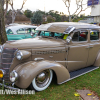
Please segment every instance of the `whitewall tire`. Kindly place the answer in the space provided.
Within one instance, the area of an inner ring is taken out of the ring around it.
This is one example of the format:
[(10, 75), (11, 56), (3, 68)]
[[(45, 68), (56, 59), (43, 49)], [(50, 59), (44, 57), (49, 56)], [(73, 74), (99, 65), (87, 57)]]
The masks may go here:
[(53, 71), (49, 69), (47, 70), (45, 70), (38, 74), (33, 80), (31, 84), (31, 89), (35, 89), (37, 91), (42, 91), (46, 89), (50, 84), (52, 80), (53, 76)]

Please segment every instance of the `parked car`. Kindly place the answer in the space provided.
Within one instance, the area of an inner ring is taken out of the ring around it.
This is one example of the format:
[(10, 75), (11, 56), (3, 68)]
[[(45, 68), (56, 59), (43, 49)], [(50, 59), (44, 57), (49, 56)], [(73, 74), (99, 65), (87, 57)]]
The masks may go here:
[(6, 42), (4, 45), (0, 46), (1, 57), (0, 62), (1, 62), (0, 71), (0, 78), (2, 78), (3, 82), (3, 84), (0, 84), (0, 85), (10, 89), (14, 89), (16, 90), (19, 88), (12, 87), (8, 85), (4, 84), (4, 83), (7, 83), (15, 85), (20, 88), (24, 88), (31, 87), (29, 88), (34, 89), (37, 91), (42, 91), (46, 89), (50, 84), (54, 75), (56, 75), (58, 84), (61, 84), (77, 77), (92, 71), (99, 68), (100, 64), (100, 27), (95, 25), (89, 24), (80, 23), (66, 22), (56, 22), (54, 23), (50, 23), (42, 25), (36, 28), (36, 30), (40, 32), (38, 32), (38, 36), (35, 38), (13, 41)]
[[(33, 37), (32, 34), (33, 32), (34, 34), (36, 27), (37, 29), (37, 26), (27, 25), (12, 25), (14, 26), (10, 26), (6, 28), (6, 30), (8, 41), (11, 40), (18, 40), (22, 39), (31, 38)], [(36, 35), (34, 35), (35, 38)]]

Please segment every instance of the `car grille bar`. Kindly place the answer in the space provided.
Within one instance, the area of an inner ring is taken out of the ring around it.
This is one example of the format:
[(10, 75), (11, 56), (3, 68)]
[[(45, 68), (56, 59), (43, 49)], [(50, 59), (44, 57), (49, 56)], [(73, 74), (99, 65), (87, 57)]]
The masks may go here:
[(14, 54), (17, 49), (15, 48), (3, 48), (2, 55), (1, 53), (0, 65), (0, 69), (2, 69), (6, 71), (6, 75), (4, 75), (4, 79), (5, 81), (9, 81), (9, 75), (10, 67), (12, 63), (14, 56)]

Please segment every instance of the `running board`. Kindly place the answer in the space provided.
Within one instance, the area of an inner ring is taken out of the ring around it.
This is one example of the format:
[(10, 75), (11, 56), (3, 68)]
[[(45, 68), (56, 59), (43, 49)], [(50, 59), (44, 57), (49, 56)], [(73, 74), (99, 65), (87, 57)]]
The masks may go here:
[(85, 68), (84, 68), (71, 72), (70, 73), (70, 78), (67, 80), (61, 83), (58, 84), (60, 84), (64, 83), (78, 77), (90, 72), (99, 68), (99, 67), (94, 66), (90, 66)]

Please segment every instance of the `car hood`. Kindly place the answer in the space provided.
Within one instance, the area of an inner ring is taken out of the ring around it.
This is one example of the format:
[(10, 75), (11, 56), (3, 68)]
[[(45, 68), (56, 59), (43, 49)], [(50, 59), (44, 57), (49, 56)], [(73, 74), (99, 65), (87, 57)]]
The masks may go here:
[(46, 48), (50, 47), (53, 47), (64, 46), (64, 41), (59, 39), (53, 39), (43, 38), (35, 37), (37, 38), (26, 39), (14, 41), (9, 41), (4, 44), (4, 47), (7, 48), (12, 48), (25, 49), (39, 48), (48, 47)]

